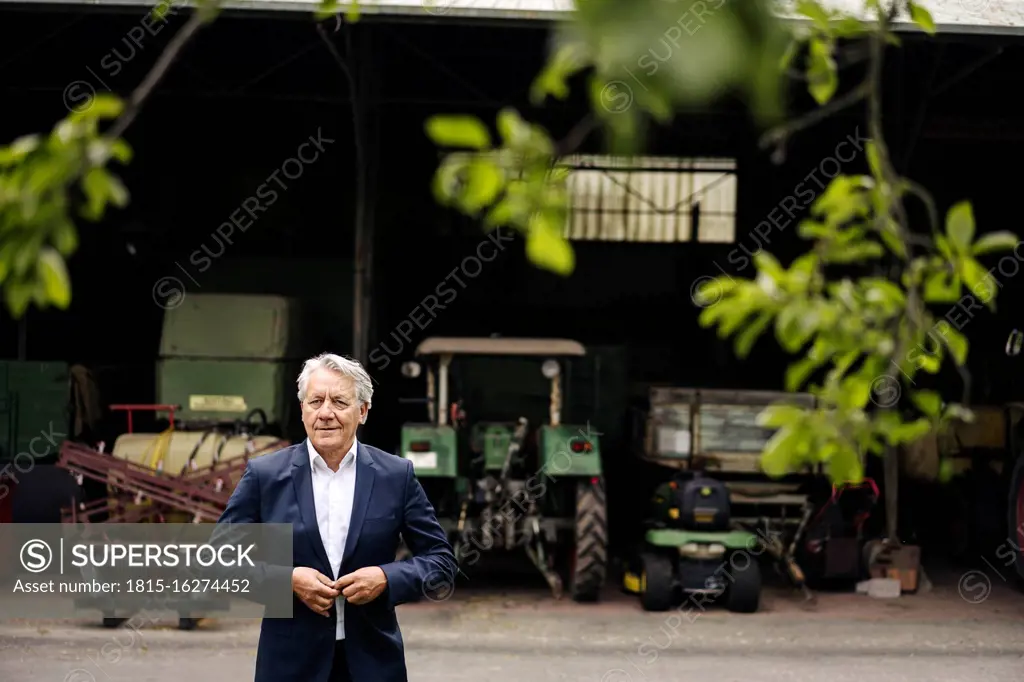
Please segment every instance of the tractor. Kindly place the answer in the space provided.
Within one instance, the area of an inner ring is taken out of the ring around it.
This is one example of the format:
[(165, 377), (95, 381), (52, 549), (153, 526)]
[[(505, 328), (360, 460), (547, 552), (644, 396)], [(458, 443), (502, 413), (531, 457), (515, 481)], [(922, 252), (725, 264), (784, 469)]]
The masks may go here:
[(597, 601), (605, 579), (607, 559), (607, 527), (605, 493), (599, 435), (591, 430), (589, 422), (562, 423), (562, 410), (573, 362), (587, 355), (583, 346), (575, 341), (559, 339), (430, 337), (422, 342), (414, 353), (425, 362), (412, 361), (402, 364), (402, 375), (413, 380), (425, 374), (427, 397), (411, 400), (426, 406), (427, 420), (402, 426), (400, 456), (410, 461), (451, 541), (463, 572), (474, 564), (484, 552), (524, 550), (549, 585), (555, 598), (561, 598), (566, 587), (575, 602)]
[(820, 476), (811, 471), (772, 481), (760, 468), (761, 453), (774, 432), (757, 425), (757, 415), (775, 401), (813, 406), (813, 396), (763, 391), (713, 390), (659, 386), (650, 389), (648, 404), (633, 427), (640, 459), (654, 465), (660, 480), (654, 492), (651, 513), (635, 551), (627, 558), (622, 576), (623, 591), (639, 595), (644, 610), (666, 610), (687, 595), (710, 599), (724, 598), (727, 607), (740, 613), (757, 611), (761, 588), (760, 555), (773, 557), (776, 568), (809, 599), (813, 599), (796, 557), (815, 507), (811, 493)]

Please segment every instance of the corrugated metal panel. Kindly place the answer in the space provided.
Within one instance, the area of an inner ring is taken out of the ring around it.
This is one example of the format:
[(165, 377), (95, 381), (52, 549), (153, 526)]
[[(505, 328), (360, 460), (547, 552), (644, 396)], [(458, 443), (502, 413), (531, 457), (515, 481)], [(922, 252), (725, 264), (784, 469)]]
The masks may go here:
[(694, 207), (698, 206), (697, 237), (699, 241), (727, 243), (734, 241), (737, 191), (736, 163), (731, 159), (655, 157), (625, 157), (581, 155), (565, 158), (561, 163), (573, 169), (568, 181), (571, 204), (570, 218), (566, 227), (566, 237), (575, 240), (650, 242), (687, 242), (692, 240)]
[[(424, 19), (468, 17), (502, 19), (517, 19), (553, 21), (565, 18), (575, 7), (574, 0), (359, 0), (367, 14), (417, 15)], [(928, 0), (925, 4), (936, 22), (940, 32), (983, 34), (1024, 34), (1024, 0)], [(222, 5), (225, 9), (260, 11), (292, 11), (310, 13), (320, 4), (314, 0), (223, 0)], [(154, 7), (156, 0), (0, 0), (0, 4), (76, 5)], [(823, 5), (863, 15), (863, 0), (823, 0)], [(787, 9), (786, 0), (780, 0), (778, 17), (793, 18), (799, 16)], [(195, 1), (176, 0), (175, 5), (194, 7)], [(899, 27), (915, 30), (908, 22)]]

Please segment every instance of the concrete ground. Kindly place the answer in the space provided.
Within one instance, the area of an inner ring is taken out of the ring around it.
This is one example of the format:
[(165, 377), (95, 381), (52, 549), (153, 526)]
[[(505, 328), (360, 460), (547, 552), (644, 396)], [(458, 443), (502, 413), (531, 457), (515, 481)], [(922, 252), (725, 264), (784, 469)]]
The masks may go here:
[[(609, 587), (603, 601), (595, 606), (553, 601), (541, 590), (466, 589), (446, 601), (399, 606), (411, 682), (499, 680), (618, 682), (651, 682), (687, 680), (796, 682), (801, 680), (839, 682), (858, 680), (997, 682), (1024, 679), (1024, 595), (993, 576), (988, 580), (976, 575), (938, 580), (932, 592), (882, 601), (855, 594), (821, 595), (816, 606), (805, 607), (797, 593), (768, 590), (759, 614), (735, 615), (713, 607), (705, 611), (693, 608), (658, 614), (642, 612), (636, 600)], [(102, 629), (98, 618), (84, 621), (0, 621), (0, 680), (7, 682), (241, 682), (252, 679), (258, 633), (257, 621), (208, 619), (192, 632), (177, 631), (175, 619), (137, 631)]]

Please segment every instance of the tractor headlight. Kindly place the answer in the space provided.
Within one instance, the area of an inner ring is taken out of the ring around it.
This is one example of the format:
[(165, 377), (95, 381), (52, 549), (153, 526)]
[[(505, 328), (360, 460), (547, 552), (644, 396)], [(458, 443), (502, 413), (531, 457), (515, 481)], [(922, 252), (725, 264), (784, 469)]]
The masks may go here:
[(541, 369), (543, 376), (548, 379), (553, 379), (560, 375), (560, 367), (558, 362), (552, 358), (544, 362)]
[(401, 365), (401, 372), (404, 377), (415, 379), (421, 374), (421, 367), (419, 363), (414, 361), (407, 361)]
[(681, 556), (694, 559), (716, 559), (721, 557), (725, 554), (726, 550), (724, 545), (717, 543), (704, 544), (700, 543), (689, 542), (679, 547), (679, 552)]

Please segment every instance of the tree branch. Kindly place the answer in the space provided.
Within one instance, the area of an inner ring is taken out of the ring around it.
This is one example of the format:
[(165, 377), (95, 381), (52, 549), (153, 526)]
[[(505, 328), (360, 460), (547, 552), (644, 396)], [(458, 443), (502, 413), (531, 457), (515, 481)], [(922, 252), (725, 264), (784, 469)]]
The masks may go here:
[(555, 154), (556, 158), (570, 154), (578, 149), (590, 134), (600, 127), (600, 120), (591, 112), (574, 126), (566, 136), (556, 144)]
[(767, 132), (759, 142), (759, 146), (763, 149), (784, 143), (791, 136), (815, 125), (844, 109), (866, 98), (871, 90), (869, 82), (864, 82), (845, 94), (791, 122), (781, 125)]
[(184, 46), (202, 26), (206, 21), (201, 10), (197, 9), (193, 12), (188, 21), (175, 35), (161, 54), (157, 62), (147, 75), (141, 84), (133, 91), (125, 110), (115, 121), (110, 130), (105, 136), (112, 140), (118, 139), (132, 123), (140, 110), (142, 105), (165, 74)]

